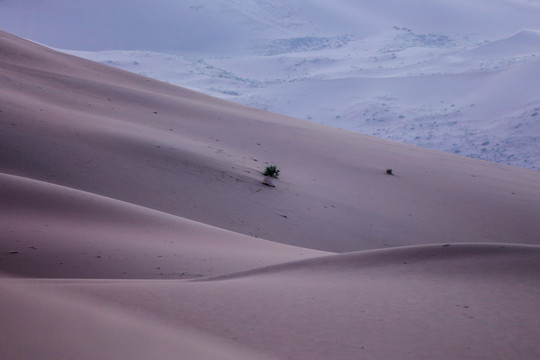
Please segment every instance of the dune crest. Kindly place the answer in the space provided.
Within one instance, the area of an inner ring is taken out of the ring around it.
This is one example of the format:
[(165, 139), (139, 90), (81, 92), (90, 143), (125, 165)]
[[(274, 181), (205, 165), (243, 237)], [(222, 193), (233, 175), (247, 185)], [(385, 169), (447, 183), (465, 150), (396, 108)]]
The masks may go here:
[(362, 276), (372, 271), (378, 271), (401, 268), (400, 272), (419, 272), (419, 276), (449, 277), (476, 276), (480, 278), (499, 277), (501, 273), (517, 278), (526, 277), (531, 274), (540, 274), (540, 245), (530, 245), (466, 243), (452, 243), (401, 247), (388, 249), (371, 250), (330, 255), (266, 266), (246, 271), (207, 277), (193, 280), (199, 282), (238, 279), (254, 276), (280, 276), (280, 273), (296, 273), (309, 272), (311, 276), (329, 276), (351, 274), (355, 273)]
[(433, 245), (368, 251), (330, 256), (269, 267), (234, 275), (191, 281), (112, 281), (105, 280), (41, 281), (39, 287), (59, 294), (85, 296), (110, 307), (120, 307), (129, 313), (149, 317), (173, 327), (189, 324), (200, 331), (249, 348), (256, 353), (262, 353), (280, 359), (310, 358), (377, 359), (399, 358), (404, 359), (432, 358), (449, 359), (519, 359), (540, 356), (539, 335), (535, 330), (540, 322), (538, 279), (540, 275), (539, 246), (523, 246), (507, 244), (439, 244)]
[[(241, 106), (54, 51), (0, 31), (0, 272), (10, 274), (0, 276), (0, 358), (9, 360), (30, 357), (131, 359), (135, 358), (312, 359), (519, 359), (540, 357), (539, 266), (540, 173), (451, 155), (336, 129)], [(264, 186), (263, 171), (268, 164), (276, 164), (281, 172), (273, 187)]]
[(480, 56), (521, 56), (534, 54), (540, 51), (540, 30), (524, 29), (507, 38), (495, 41), (486, 45), (473, 49), (468, 52), (469, 55)]
[(246, 270), (256, 267), (311, 256), (319, 256), (327, 253), (275, 243), (238, 234), (210, 226), (127, 203), (59, 186), (0, 173), (0, 191), (3, 195), (0, 207), (0, 233), (2, 237), (0, 244), (0, 258), (2, 271), (28, 277), (51, 278), (145, 278), (168, 279), (192, 278), (219, 274), (226, 272)]
[[(93, 193), (244, 234), (291, 245), (333, 252), (354, 251), (394, 246), (464, 241), (514, 243), (537, 243), (540, 230), (537, 215), (540, 211), (540, 176), (538, 172), (514, 168), (419, 148), (252, 109), (57, 52), (3, 33), (0, 39), (2, 50), (0, 68), (4, 77), (1, 106), (4, 131), (0, 171)], [(262, 185), (264, 167), (274, 163), (282, 170), (276, 189)], [(393, 168), (395, 176), (387, 176), (386, 168)]]

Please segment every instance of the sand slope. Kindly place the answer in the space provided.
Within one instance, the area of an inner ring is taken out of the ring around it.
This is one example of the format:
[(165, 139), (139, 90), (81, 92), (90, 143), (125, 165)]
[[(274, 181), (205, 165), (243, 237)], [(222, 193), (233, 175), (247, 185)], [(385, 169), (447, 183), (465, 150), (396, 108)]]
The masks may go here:
[(0, 258), (2, 270), (16, 274), (33, 277), (62, 278), (189, 278), (221, 274), (225, 272), (241, 271), (257, 267), (312, 256), (324, 255), (328, 253), (274, 243), (242, 235), (138, 206), (59, 186), (9, 175), (0, 174), (0, 191), (2, 195), (2, 205), (0, 209)]
[[(395, 143), (239, 106), (87, 61), (54, 52), (3, 34), (1, 38), (2, 112), (1, 172), (53, 183), (113, 198), (230, 230), (279, 242), (330, 251), (348, 251), (424, 243), (464, 241), (536, 243), (540, 229), (537, 215), (540, 211), (540, 175), (535, 172), (487, 163)], [(275, 189), (262, 186), (261, 172), (268, 163), (276, 163), (281, 169), (281, 179)], [(386, 176), (386, 168), (392, 168), (396, 176)]]
[[(47, 357), (57, 358), (256, 359), (392, 359), (522, 359), (540, 356), (538, 295), (540, 286), (540, 173), (426, 150), (250, 109), (53, 51), (0, 32), (0, 272), (0, 359)], [(283, 172), (274, 189), (263, 185), (261, 172), (268, 163), (276, 163)], [(393, 168), (395, 176), (386, 175), (386, 168)]]
[(452, 244), (388, 249), (338, 255), (291, 263), (193, 282), (177, 281), (126, 281), (88, 280), (25, 282), (42, 289), (66, 296), (86, 296), (101, 304), (106, 309), (117, 307), (137, 319), (148, 317), (161, 324), (180, 329), (186, 326), (251, 349), (258, 354), (268, 354), (280, 359), (390, 359), (512, 359), (535, 358), (540, 355), (540, 335), (537, 330), (540, 319), (538, 306), (540, 266), (540, 247), (493, 244)]
[(0, 355), (2, 359), (29, 359), (33, 358), (62, 359), (190, 359), (270, 359), (262, 354), (254, 354), (230, 342), (186, 328), (167, 326), (150, 318), (136, 317), (82, 298), (67, 298), (6, 278), (0, 278), (0, 318), (2, 322), (0, 329)]

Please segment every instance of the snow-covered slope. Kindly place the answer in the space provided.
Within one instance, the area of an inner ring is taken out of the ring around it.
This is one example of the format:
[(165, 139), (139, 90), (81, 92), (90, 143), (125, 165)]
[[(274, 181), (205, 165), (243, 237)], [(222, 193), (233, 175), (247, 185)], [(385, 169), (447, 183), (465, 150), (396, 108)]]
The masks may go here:
[(520, 0), (470, 1), (420, 0), (403, 2), (398, 0), (366, 1), (339, 0), (334, 2), (281, 0), (271, 2), (256, 0), (193, 0), (178, 2), (164, 1), (117, 1), (71, 2), (63, 0), (45, 0), (40, 2), (4, 0), (0, 4), (0, 28), (58, 48), (79, 50), (71, 53), (248, 105), (361, 132), (440, 150), (530, 168), (540, 169), (540, 2)]

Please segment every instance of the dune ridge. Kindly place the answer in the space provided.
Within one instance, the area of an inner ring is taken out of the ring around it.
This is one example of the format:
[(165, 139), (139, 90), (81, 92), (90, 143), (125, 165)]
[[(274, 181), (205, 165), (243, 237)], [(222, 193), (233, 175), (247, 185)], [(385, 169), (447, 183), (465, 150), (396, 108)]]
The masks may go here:
[(192, 278), (248, 269), (259, 266), (303, 257), (323, 255), (327, 253), (270, 242), (241, 235), (207, 225), (115, 200), (51, 184), (4, 174), (0, 174), (0, 190), (3, 195), (0, 210), (0, 233), (3, 240), (0, 244), (0, 257), (3, 271), (29, 277), (52, 278)]
[[(4, 77), (2, 113), (5, 135), (0, 146), (3, 156), (0, 168), (2, 172), (66, 186), (135, 204), (233, 231), (291, 245), (337, 252), (434, 242), (453, 242), (472, 237), (479, 242), (536, 243), (540, 225), (538, 221), (540, 185), (538, 172), (494, 164), (410, 146), (248, 108), (53, 51), (27, 42), (18, 42), (5, 33), (1, 45), (7, 55), (0, 58), (0, 66)], [(279, 186), (272, 190), (262, 185), (262, 170), (271, 162), (282, 168)], [(395, 176), (385, 175), (386, 168), (393, 168)]]
[(281, 359), (311, 358), (378, 359), (397, 357), (404, 359), (432, 358), (455, 359), (518, 359), (538, 356), (540, 352), (538, 345), (539, 335), (535, 330), (540, 316), (536, 301), (539, 295), (538, 278), (540, 273), (539, 246), (524, 246), (509, 244), (438, 244), (335, 255), (268, 267), (234, 275), (195, 280), (44, 280), (38, 282), (26, 280), (39, 288), (68, 296), (83, 296), (106, 307), (119, 308), (135, 317), (148, 317), (172, 327), (190, 326), (199, 331), (249, 348), (253, 351)]
[(540, 49), (540, 31), (532, 29), (524, 29), (509, 37), (489, 43), (489, 44), (468, 51), (468, 55), (481, 56), (491, 56), (495, 55), (500, 56), (514, 56), (521, 55), (519, 56), (534, 54)]
[[(197, 5), (186, 2), (154, 1), (151, 5), (129, 1), (78, 3), (65, 6), (65, 0), (44, 0), (40, 3), (4, 1), (0, 3), (0, 28), (63, 50), (67, 52), (251, 106), (420, 146), (511, 165), (534, 169), (540, 169), (540, 154), (536, 145), (540, 131), (536, 117), (540, 108), (538, 72), (522, 66), (528, 64), (537, 69), (540, 49), (534, 32), (539, 30), (540, 7), (537, 1), (480, 0), (448, 2), (444, 0), (420, 1), (404, 5), (396, 1), (366, 1), (335, 0), (329, 5), (316, 0), (299, 4), (289, 0), (275, 0), (271, 5), (257, 0), (221, 1), (216, 0)], [(497, 76), (502, 72), (511, 72), (510, 77), (521, 77), (517, 83)], [(89, 13), (100, 19), (98, 27)], [(480, 92), (485, 101), (475, 102)]]
[[(0, 357), (108, 358), (259, 359), (390, 359), (519, 359), (540, 357), (539, 313), (540, 173), (451, 155), (336, 129), (241, 106), (54, 51), (0, 31), (0, 273)], [(282, 171), (274, 189), (263, 184), (262, 172), (267, 164), (277, 164)]]
[(30, 358), (79, 359), (171, 359), (180, 357), (184, 359), (251, 359), (256, 358), (271, 359), (263, 354), (251, 352), (227, 341), (207, 334), (198, 333), (192, 329), (179, 327), (170, 327), (147, 317), (136, 317), (116, 308), (97, 303), (88, 298), (76, 297), (64, 297), (11, 278), (0, 275), (0, 318), (2, 322), (0, 329), (0, 355), (4, 359), (26, 359)]
[[(357, 272), (366, 272), (378, 268), (399, 267), (407, 264), (408, 271), (420, 271), (425, 276), (462, 276), (466, 274), (470, 276), (477, 272), (486, 277), (492, 276), (496, 277), (502, 272), (508, 272), (516, 276), (521, 271), (520, 277), (540, 273), (540, 247), (536, 245), (531, 245), (471, 243), (454, 243), (450, 244), (441, 244), (408, 246), (386, 249), (369, 250), (329, 255), (294, 261), (252, 269), (245, 271), (199, 278), (191, 281), (212, 281), (242, 278), (253, 276), (276, 275), (282, 272), (300, 272), (308, 270), (313, 274), (329, 274), (346, 271)], [(468, 261), (474, 264), (464, 267), (458, 263)], [(421, 266), (415, 267), (419, 262)]]

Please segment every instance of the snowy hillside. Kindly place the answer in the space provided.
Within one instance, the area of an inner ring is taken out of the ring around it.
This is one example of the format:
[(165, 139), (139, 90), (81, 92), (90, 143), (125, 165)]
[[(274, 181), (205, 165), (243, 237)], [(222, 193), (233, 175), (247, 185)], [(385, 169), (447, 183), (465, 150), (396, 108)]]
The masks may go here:
[(463, 155), (540, 170), (540, 0), (485, 0), (463, 1), (429, 0), (308, 1), (279, 0), (271, 2), (255, 0), (125, 1), (70, 2), (65, 0), (23, 1), (5, 0), (0, 3), (0, 29), (58, 48), (76, 50), (71, 53), (251, 106), (382, 137)]

